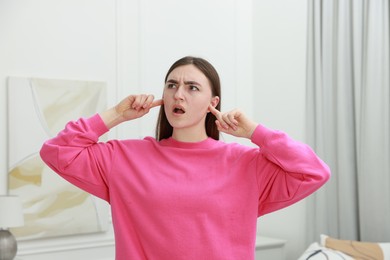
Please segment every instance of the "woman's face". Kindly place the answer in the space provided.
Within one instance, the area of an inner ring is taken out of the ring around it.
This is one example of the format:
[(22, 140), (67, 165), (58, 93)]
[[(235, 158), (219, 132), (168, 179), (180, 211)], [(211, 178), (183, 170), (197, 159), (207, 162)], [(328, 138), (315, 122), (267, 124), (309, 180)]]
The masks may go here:
[(191, 64), (189, 65), (184, 65), (176, 68), (168, 75), (163, 94), (164, 106), (166, 116), (174, 131), (180, 129), (187, 129), (205, 131), (205, 118), (209, 110), (209, 105), (217, 106), (220, 97), (212, 97), (211, 85), (208, 79), (198, 68)]

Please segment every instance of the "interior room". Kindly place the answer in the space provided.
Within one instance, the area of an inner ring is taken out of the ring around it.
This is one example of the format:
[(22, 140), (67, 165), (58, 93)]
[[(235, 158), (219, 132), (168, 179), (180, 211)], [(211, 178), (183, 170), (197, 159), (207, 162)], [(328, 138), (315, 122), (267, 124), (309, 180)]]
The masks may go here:
[[(86, 102), (95, 105), (85, 113), (91, 115), (115, 104), (130, 93), (149, 93), (161, 98), (166, 70), (175, 60), (188, 55), (204, 57), (214, 64), (220, 75), (223, 95), (222, 110), (240, 109), (257, 122), (285, 132), (295, 139), (309, 144), (330, 167), (332, 172), (331, 180), (317, 193), (291, 206), (260, 217), (257, 223), (257, 244), (256, 259), (305, 259), (314, 252), (323, 252), (320, 234), (342, 240), (378, 243), (384, 248), (390, 243), (390, 180), (389, 45), (389, 1), (354, 1), (355, 5), (350, 10), (343, 1), (273, 0), (188, 0), (150, 1), (132, 0), (0, 0), (0, 7), (0, 155), (0, 195), (16, 195), (20, 197), (26, 215), (34, 210), (25, 208), (29, 201), (41, 200), (46, 204), (48, 196), (57, 196), (55, 187), (48, 185), (45, 190), (34, 193), (44, 183), (41, 178), (22, 191), (20, 181), (12, 181), (18, 173), (13, 171), (18, 154), (22, 154), (23, 160), (37, 152), (46, 135), (36, 137), (29, 133), (34, 131), (29, 114), (35, 96), (21, 88), (37, 86), (48, 107), (56, 103), (47, 90), (52, 84), (59, 88), (52, 92), (58, 97), (76, 85), (91, 87), (92, 94), (71, 92), (77, 97), (95, 97), (75, 104), (82, 110)], [(30, 230), (41, 228), (40, 232), (28, 233), (24, 230), (31, 219), (24, 219), (24, 226), (11, 229), (16, 238), (18, 246), (16, 259), (24, 260), (67, 259), (87, 259), (104, 260), (115, 259), (115, 244), (109, 205), (95, 197), (88, 199), (89, 204), (67, 214), (70, 226), (57, 231), (49, 213), (43, 223), (35, 222)], [(142, 138), (153, 135), (158, 111), (154, 111), (134, 123), (121, 125), (106, 135), (106, 139)], [(254, 145), (249, 141), (223, 135), (222, 141)], [(90, 223), (91, 227), (72, 223), (72, 216), (83, 215), (79, 223)], [(352, 72), (343, 62), (355, 61)], [(59, 109), (50, 116), (59, 117), (65, 113)], [(333, 38), (329, 36), (337, 25), (341, 25)], [(45, 171), (45, 177), (56, 183), (51, 174)], [(360, 28), (366, 28), (360, 38), (356, 31)], [(51, 232), (43, 229), (45, 224), (55, 229)], [(364, 150), (348, 150), (351, 145)], [(358, 126), (351, 132), (347, 129), (354, 124)], [(361, 24), (354, 10), (363, 18)], [(343, 25), (341, 17), (349, 17)], [(320, 139), (321, 135), (334, 139)], [(353, 27), (353, 32), (342, 30)], [(345, 105), (347, 110), (336, 110)], [(371, 95), (367, 89), (376, 89)], [(370, 109), (363, 109), (371, 103)]]

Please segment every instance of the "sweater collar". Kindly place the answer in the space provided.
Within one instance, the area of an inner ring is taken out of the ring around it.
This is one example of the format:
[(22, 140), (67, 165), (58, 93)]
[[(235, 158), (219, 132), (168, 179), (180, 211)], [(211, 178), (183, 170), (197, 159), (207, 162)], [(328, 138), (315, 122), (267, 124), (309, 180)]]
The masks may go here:
[(160, 141), (160, 144), (163, 146), (180, 148), (187, 149), (207, 149), (209, 148), (218, 141), (210, 137), (202, 141), (198, 142), (186, 142), (178, 141), (170, 137), (171, 138), (164, 139)]

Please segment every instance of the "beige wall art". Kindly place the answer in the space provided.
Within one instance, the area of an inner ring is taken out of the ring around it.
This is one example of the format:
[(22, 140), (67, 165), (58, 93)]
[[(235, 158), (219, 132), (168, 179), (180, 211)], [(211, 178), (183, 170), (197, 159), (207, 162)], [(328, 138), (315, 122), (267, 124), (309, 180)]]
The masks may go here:
[(90, 116), (97, 112), (102, 111), (106, 106), (106, 82), (64, 80), (32, 78), (9, 77), (7, 82), (8, 92), (8, 167), (9, 171), (8, 188), (10, 194), (19, 196), (23, 202), (25, 225), (11, 230), (19, 240), (100, 232), (107, 230), (109, 221), (109, 208), (107, 203), (84, 192), (65, 181), (44, 164), (39, 155), (39, 151), (44, 141), (54, 136), (62, 129), (68, 121), (83, 117)]

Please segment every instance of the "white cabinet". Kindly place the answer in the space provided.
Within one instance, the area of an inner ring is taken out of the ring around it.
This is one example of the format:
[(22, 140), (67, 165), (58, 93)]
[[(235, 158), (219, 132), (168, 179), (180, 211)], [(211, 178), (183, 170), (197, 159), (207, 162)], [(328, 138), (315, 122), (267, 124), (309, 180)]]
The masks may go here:
[(272, 238), (267, 237), (257, 236), (256, 240), (255, 253), (255, 259), (258, 260), (285, 260), (285, 245), (286, 241), (285, 240)]

